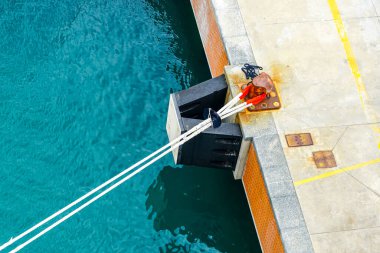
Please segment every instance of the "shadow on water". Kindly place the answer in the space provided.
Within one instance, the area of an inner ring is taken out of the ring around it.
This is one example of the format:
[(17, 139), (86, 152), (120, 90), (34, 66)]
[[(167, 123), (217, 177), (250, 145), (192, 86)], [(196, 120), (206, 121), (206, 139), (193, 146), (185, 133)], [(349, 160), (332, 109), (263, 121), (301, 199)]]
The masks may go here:
[[(0, 71), (1, 90), (0, 95), (0, 175), (2, 179), (0, 205), (0, 241), (5, 242), (13, 235), (19, 233), (107, 179), (119, 169), (146, 153), (151, 147), (161, 145), (166, 138), (164, 128), (167, 103), (162, 101), (169, 88), (183, 89), (207, 79), (210, 75), (190, 5), (189, 0), (144, 0), (149, 6), (142, 6), (141, 1), (125, 0), (112, 1), (100, 0), (30, 0), (26, 1), (4, 1), (0, 3), (1, 36)], [(260, 252), (241, 183), (233, 180), (229, 171), (190, 167), (174, 168), (167, 166), (159, 173), (155, 183), (150, 185), (157, 171), (147, 170), (144, 175), (129, 182), (126, 187), (127, 192), (117, 191), (88, 209), (31, 245), (25, 252), (154, 252), (163, 244), (167, 244), (161, 250), (182, 252), (190, 251), (184, 246), (177, 246), (171, 235), (182, 233), (191, 241), (199, 240), (223, 252)], [(148, 221), (144, 203), (152, 215)], [(152, 84), (135, 86), (148, 79)], [(172, 72), (181, 85), (172, 80)], [(144, 107), (136, 106), (143, 101)], [(164, 230), (167, 234), (156, 233)], [(153, 11), (143, 11), (148, 7)], [(169, 74), (165, 75), (165, 67)]]
[[(241, 181), (234, 181), (231, 171), (187, 166), (180, 168), (175, 168), (167, 166), (162, 169), (154, 182), (147, 191), (146, 207), (150, 213), (149, 218), (153, 219), (154, 229), (158, 231), (169, 230), (173, 235), (180, 234), (184, 235), (191, 243), (200, 241), (219, 251), (232, 253), (257, 252), (261, 251)], [(183, 89), (211, 78), (206, 58), (191, 6), (190, 1), (166, 0), (144, 0), (150, 8), (154, 9), (153, 18), (158, 25), (168, 24), (165, 28), (169, 34), (174, 34), (170, 44), (170, 49), (177, 59), (168, 61), (166, 70), (173, 73)], [(173, 241), (160, 248), (160, 252), (192, 252), (186, 245)]]
[[(156, 180), (149, 188), (147, 192), (146, 208), (150, 211), (150, 216), (153, 220), (154, 228), (158, 231), (167, 229), (174, 234), (184, 234), (190, 242), (199, 240), (211, 247), (213, 247), (222, 252), (259, 252), (261, 251), (247, 202), (245, 198), (241, 181), (234, 181), (231, 171), (197, 167), (185, 166), (181, 168), (174, 168), (170, 166), (166, 166), (159, 174)], [(173, 245), (166, 245), (165, 252), (188, 252), (179, 246), (173, 250)]]
[(170, 49), (176, 57), (176, 60), (167, 61), (166, 70), (173, 73), (183, 89), (211, 78), (210, 72), (196, 23), (190, 2), (189, 0), (145, 0), (146, 4), (156, 11), (151, 12), (156, 23), (161, 24), (166, 24), (165, 28), (168, 34), (172, 34)]

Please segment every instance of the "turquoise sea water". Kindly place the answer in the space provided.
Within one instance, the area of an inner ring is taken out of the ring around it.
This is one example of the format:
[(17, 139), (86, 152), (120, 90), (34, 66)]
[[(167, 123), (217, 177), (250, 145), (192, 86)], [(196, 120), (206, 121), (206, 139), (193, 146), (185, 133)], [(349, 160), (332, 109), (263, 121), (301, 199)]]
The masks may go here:
[[(165, 127), (168, 96), (171, 90), (180, 90), (210, 78), (207, 64), (196, 27), (189, 1), (167, 0), (77, 0), (5, 0), (0, 2), (0, 238), (0, 245), (103, 182), (167, 142)], [(25, 248), (24, 252), (260, 252), (241, 182), (233, 180), (231, 172), (213, 169), (174, 165), (171, 156), (167, 156), (69, 220)]]

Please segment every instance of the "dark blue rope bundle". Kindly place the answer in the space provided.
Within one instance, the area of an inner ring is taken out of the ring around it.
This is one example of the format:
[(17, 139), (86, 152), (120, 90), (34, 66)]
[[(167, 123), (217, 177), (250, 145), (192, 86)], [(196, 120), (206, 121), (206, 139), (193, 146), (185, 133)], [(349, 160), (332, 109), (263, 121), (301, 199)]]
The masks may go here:
[[(253, 65), (246, 63), (241, 69), (244, 73), (247, 79), (251, 78), (252, 79), (257, 76), (259, 75), (259, 71), (264, 69), (260, 66)], [(255, 71), (258, 70), (257, 72)]]

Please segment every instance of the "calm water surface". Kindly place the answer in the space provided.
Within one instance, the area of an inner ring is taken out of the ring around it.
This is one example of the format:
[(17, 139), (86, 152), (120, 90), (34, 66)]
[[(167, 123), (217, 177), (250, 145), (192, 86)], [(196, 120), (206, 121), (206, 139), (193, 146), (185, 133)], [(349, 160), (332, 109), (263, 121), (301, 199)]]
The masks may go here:
[[(0, 244), (8, 240), (85, 193), (167, 142), (165, 127), (169, 91), (181, 90), (210, 78), (207, 64), (188, 0), (115, 0), (111, 1), (101, 0), (2, 0), (0, 6)], [(259, 252), (259, 247), (241, 184), (233, 179), (230, 171), (173, 165), (172, 156), (168, 156), (27, 247), (24, 252)]]

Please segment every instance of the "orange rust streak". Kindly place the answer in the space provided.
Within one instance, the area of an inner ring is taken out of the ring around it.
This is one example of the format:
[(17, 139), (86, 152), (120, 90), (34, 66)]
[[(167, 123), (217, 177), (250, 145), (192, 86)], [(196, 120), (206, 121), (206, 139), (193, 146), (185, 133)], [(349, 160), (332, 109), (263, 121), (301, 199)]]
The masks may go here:
[(253, 145), (251, 144), (249, 149), (247, 162), (243, 177), (243, 181), (249, 204), (254, 220), (256, 228), (261, 244), (262, 249), (264, 253), (279, 253), (284, 252), (283, 246), (278, 229), (277, 225), (270, 202), (266, 188)]
[(212, 76), (215, 77), (220, 75), (224, 73), (224, 66), (228, 64), (228, 60), (227, 56), (222, 40), (220, 32), (217, 25), (215, 15), (213, 9), (211, 5), (210, 0), (191, 0), (191, 2), (195, 16), (197, 24), (201, 37), (205, 52), (211, 72)]
[(276, 85), (277, 85), (283, 82), (281, 73), (284, 72), (285, 68), (285, 66), (278, 64), (274, 64), (272, 65), (271, 66), (271, 72), (270, 74), (273, 81)]

